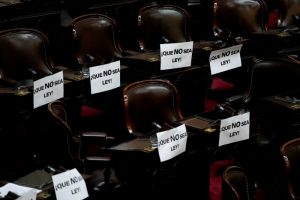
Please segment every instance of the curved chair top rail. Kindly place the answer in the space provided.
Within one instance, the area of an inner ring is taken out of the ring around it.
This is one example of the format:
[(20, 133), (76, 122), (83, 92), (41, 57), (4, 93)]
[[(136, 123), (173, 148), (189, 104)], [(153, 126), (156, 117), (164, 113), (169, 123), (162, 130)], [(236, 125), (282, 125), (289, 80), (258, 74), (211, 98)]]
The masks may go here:
[(173, 124), (178, 120), (183, 118), (179, 106), (179, 95), (177, 89), (170, 81), (161, 79), (153, 79), (149, 80), (144, 80), (135, 82), (128, 85), (124, 88), (123, 92), (125, 107), (125, 114), (128, 132), (133, 134), (136, 132), (144, 133), (148, 133), (154, 129), (153, 122), (157, 123), (161, 125), (168, 124)]
[(281, 145), (280, 150), (281, 153), (283, 157), (284, 163), (285, 161), (285, 166), (288, 179), (288, 191), (291, 197), (294, 199), (298, 198), (300, 195), (300, 188), (299, 184), (300, 184), (299, 180), (300, 156), (300, 138), (295, 138), (288, 141)]
[(142, 8), (138, 11), (139, 45), (141, 50), (147, 49), (152, 50), (158, 50), (161, 43), (167, 43), (182, 42), (191, 41), (191, 21), (190, 14), (184, 9), (178, 6), (172, 5), (149, 5)]
[(94, 62), (97, 64), (101, 64), (110, 62), (117, 58), (122, 58), (122, 49), (119, 42), (117, 34), (117, 25), (115, 20), (103, 14), (86, 14), (73, 19), (72, 23), (74, 42), (74, 51), (78, 64), (84, 64), (88, 62), (86, 56), (88, 55), (92, 56), (95, 60)]
[(47, 36), (39, 30), (27, 28), (14, 28), (0, 31), (0, 68), (2, 77), (11, 78), (18, 80), (26, 79), (26, 76), (33, 76), (42, 77), (48, 75), (53, 74), (54, 66), (51, 59), (49, 49), (49, 40)]

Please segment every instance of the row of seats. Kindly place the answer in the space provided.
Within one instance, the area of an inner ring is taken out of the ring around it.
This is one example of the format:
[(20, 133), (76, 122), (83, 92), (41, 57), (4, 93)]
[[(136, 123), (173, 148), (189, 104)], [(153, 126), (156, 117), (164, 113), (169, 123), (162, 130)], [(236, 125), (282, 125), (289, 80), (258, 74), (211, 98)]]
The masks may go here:
[[(222, 177), (221, 196), (220, 194), (222, 200), (249, 200), (251, 199), (256, 200), (269, 199), (268, 194), (265, 193), (258, 188), (256, 180), (251, 174), (247, 168), (232, 164), (229, 164), (222, 172), (221, 179)], [(282, 180), (284, 182), (282, 190), (286, 192), (286, 196), (281, 196), (278, 198), (291, 199), (297, 199), (299, 196), (299, 173), (298, 173), (300, 153), (300, 138), (295, 138), (283, 143), (280, 147), (280, 155), (282, 160), (285, 164), (283, 169), (285, 178)]]
[[(269, 54), (265, 51), (268, 51), (277, 45), (271, 46), (278, 41), (270, 39), (270, 43), (264, 45), (268, 46), (262, 49), (266, 53), (259, 54), (261, 46), (257, 43), (255, 47), (258, 58), (249, 70), (249, 77), (250, 82), (245, 83), (246, 87), (242, 91), (243, 100), (237, 104), (230, 104), (251, 111), (251, 119), (259, 118), (264, 119), (257, 129), (251, 130), (252, 133), (268, 135), (267, 139), (260, 136), (255, 138), (250, 146), (242, 142), (239, 146), (246, 146), (243, 148), (235, 148), (230, 154), (229, 158), (240, 150), (239, 156), (235, 157), (233, 163), (223, 171), (222, 182), (222, 199), (297, 199), (297, 184), (295, 180), (297, 176), (297, 170), (290, 170), (295, 168), (299, 159), (299, 154), (295, 151), (299, 146), (296, 141), (298, 141), (297, 116), (298, 111), (290, 112), (270, 104), (270, 102), (262, 104), (261, 100), (271, 96), (280, 94), (284, 96), (289, 94), (298, 96), (293, 92), (300, 90), (297, 83), (299, 67), (297, 62), (292, 61), (284, 55), (279, 55), (275, 58), (273, 52)], [(252, 33), (271, 33), (273, 28), (278, 28), (282, 30), (288, 27), (294, 28), (298, 26), (297, 17), (299, 15), (298, 2), (284, 1), (225, 1), (217, 1), (216, 14), (218, 26), (224, 29), (228, 29), (237, 36), (251, 37)], [(235, 82), (235, 87), (238, 84), (244, 85), (244, 82)], [(292, 150), (288, 150), (289, 144), (293, 144)], [(228, 114), (231, 115), (232, 109), (228, 109)], [(268, 54), (268, 56), (262, 56), (262, 54)], [(252, 128), (258, 126), (253, 124)], [(225, 108), (228, 102), (224, 104)], [(290, 152), (287, 156), (286, 152)], [(286, 164), (284, 168), (284, 161)]]
[[(123, 95), (117, 91), (117, 101), (106, 97), (108, 93), (101, 95), (94, 100), (91, 95), (83, 96), (89, 91), (80, 91), (80, 81), (68, 80), (72, 90), (77, 95), (67, 96), (61, 101), (56, 101), (49, 104), (47, 110), (44, 106), (35, 110), (31, 109), (32, 102), (30, 94), (24, 97), (30, 102), (24, 101), (17, 95), (17, 103), (26, 107), (12, 112), (9, 106), (3, 110), (6, 116), (5, 122), (1, 125), (3, 135), (8, 135), (3, 140), (3, 149), (10, 149), (11, 143), (24, 137), (27, 139), (19, 142), (21, 146), (30, 144), (31, 148), (23, 152), (22, 159), (42, 166), (43, 160), (56, 166), (62, 164), (66, 167), (72, 167), (76, 166), (84, 172), (90, 168), (90, 162), (93, 168), (106, 168), (110, 162), (110, 155), (105, 152), (102, 157), (97, 150), (101, 145), (106, 145), (111, 136), (106, 133), (80, 133), (76, 131), (82, 119), (78, 111), (83, 106), (82, 102), (90, 104), (91, 100), (102, 107), (103, 97), (108, 99), (109, 103), (116, 107), (112, 102), (118, 102)], [(16, 28), (0, 32), (0, 64), (2, 88), (13, 88), (13, 91), (23, 84), (30, 89), (32, 87), (33, 81), (61, 70), (67, 71), (71, 69), (64, 66), (58, 66), (52, 61), (51, 42), (46, 35), (36, 29)], [(93, 58), (93, 65), (108, 63), (121, 58), (125, 55), (118, 42), (116, 24), (112, 18), (101, 14), (89, 14), (73, 19), (72, 24), (74, 47), (75, 66), (70, 67), (76, 71), (78, 66), (88, 64), (88, 54)], [(151, 122), (156, 121), (163, 124), (165, 122), (170, 124), (182, 117), (177, 107), (169, 107), (161, 106), (160, 112), (166, 114), (166, 116), (158, 114), (156, 107), (162, 102), (174, 105), (177, 90), (166, 80), (158, 81), (153, 80), (146, 82), (144, 92), (152, 93), (154, 88), (161, 91), (158, 96), (139, 99), (139, 91), (134, 92), (128, 91), (127, 98), (144, 108), (145, 100), (156, 104), (141, 112), (141, 116), (132, 116), (132, 103), (126, 104), (125, 109), (128, 113), (126, 120), (129, 132), (143, 132), (151, 128)], [(188, 22), (186, 12), (180, 8), (171, 6), (150, 6), (144, 9), (154, 10), (153, 16), (146, 11), (145, 15), (141, 15), (142, 22), (141, 26), (146, 26), (146, 22), (153, 23), (152, 16), (158, 21), (156, 30), (160, 30), (159, 26), (164, 26), (160, 14), (166, 20), (168, 19), (166, 14), (170, 14), (170, 20), (174, 20), (166, 35), (162, 31), (157, 35), (144, 33), (144, 37), (152, 41), (148, 43), (144, 38), (143, 50), (153, 49), (150, 45), (156, 44), (155, 49), (162, 41), (162, 37), (168, 40), (163, 42), (176, 42), (179, 36), (179, 41), (183, 41), (182, 36), (189, 38), (186, 27)], [(123, 119), (125, 115), (119, 111), (103, 115), (104, 122), (95, 121), (98, 131), (102, 123), (104, 127), (111, 126), (120, 130), (123, 122), (118, 120)], [(14, 158), (19, 155), (5, 154), (6, 164), (1, 167), (6, 170), (23, 174), (26, 167), (20, 170)], [(139, 124), (134, 121), (149, 114), (153, 112), (147, 119)], [(5, 92), (2, 99), (7, 104), (12, 103)], [(119, 137), (123, 138), (124, 134), (126, 138), (130, 137), (123, 132), (119, 132)], [(20, 121), (16, 123), (15, 116), (22, 116)], [(75, 122), (71, 126), (71, 121), (75, 118)], [(167, 90), (174, 88), (171, 93)], [(111, 118), (105, 119), (110, 114)], [(150, 35), (155, 37), (151, 40)], [(71, 106), (71, 110), (66, 108)], [(161, 96), (162, 92), (166, 95)], [(136, 54), (141, 52), (133, 52)], [(169, 31), (174, 28), (174, 31)], [(133, 131), (129, 127), (133, 128)]]
[[(19, 28), (19, 29), (6, 30), (1, 32), (1, 45), (2, 51), (1, 68), (4, 77), (20, 80), (28, 78), (25, 76), (30, 74), (30, 72), (24, 73), (16, 73), (17, 70), (26, 70), (29, 68), (36, 71), (36, 78), (51, 74), (55, 69), (49, 50), (49, 40), (46, 35), (39, 31), (34, 29)], [(94, 65), (99, 64), (108, 63), (114, 60), (119, 59), (124, 55), (124, 51), (121, 47), (118, 38), (118, 31), (116, 23), (112, 18), (101, 14), (88, 14), (74, 19), (72, 23), (73, 39), (74, 61), (75, 65), (80, 65), (88, 63), (87, 59), (87, 55), (91, 55), (94, 59)], [(151, 24), (146, 22), (141, 21), (141, 31), (140, 40), (141, 50), (157, 50), (163, 38), (171, 42), (181, 42), (190, 40), (189, 36), (190, 32), (185, 32), (188, 28), (188, 24), (187, 14), (180, 8), (173, 6), (163, 6), (158, 9), (154, 9), (157, 13), (147, 19), (147, 12), (140, 15), (142, 20), (151, 20)], [(167, 24), (156, 17), (158, 16), (162, 17), (168, 20), (172, 20), (172, 27), (153, 34), (150, 30), (159, 30)], [(9, 56), (15, 55), (24, 59), (16, 61)], [(163, 16), (164, 10), (169, 10), (173, 13), (168, 13), (168, 18)], [(25, 47), (32, 50), (30, 52), (23, 49)], [(154, 21), (157, 21), (157, 27), (153, 26)], [(15, 67), (22, 67), (22, 69), (18, 69)], [(30, 36), (31, 41), (27, 40)], [(30, 53), (34, 55), (26, 55)], [(77, 66), (69, 66), (75, 68)]]
[[(77, 165), (86, 170), (87, 164), (98, 162), (93, 167), (99, 167), (102, 163), (107, 168), (107, 162), (111, 162), (106, 146), (114, 138), (105, 133), (81, 133), (74, 131), (65, 107), (68, 102), (74, 103), (77, 99), (71, 98), (64, 102), (56, 101), (49, 104), (47, 110), (53, 123), (44, 127), (38, 125), (36, 133), (46, 132), (48, 140), (53, 142), (47, 146), (45, 151), (52, 156), (52, 163), (64, 162), (66, 158), (71, 159), (72, 166)], [(124, 102), (124, 112), (121, 118), (125, 119), (127, 131), (138, 137), (143, 133), (147, 133), (153, 129), (152, 121), (162, 124), (172, 125), (183, 117), (178, 104), (178, 89), (168, 81), (156, 79), (131, 83), (126, 83), (121, 95)], [(47, 52), (49, 42), (46, 36), (39, 31), (25, 28), (2, 31), (0, 36), (1, 76), (4, 86), (11, 86), (27, 79), (37, 79), (53, 73), (58, 70), (65, 70), (69, 68), (55, 66)], [(235, 106), (236, 111), (242, 108), (250, 110), (259, 117), (271, 114), (261, 108), (259, 104), (262, 98), (274, 95), (291, 92), (298, 90), (299, 64), (285, 58), (279, 59), (258, 59), (254, 58), (249, 66), (245, 82), (242, 92), (242, 101), (236, 102), (226, 102), (225, 106)], [(108, 63), (115, 60), (122, 59), (124, 53), (137, 55), (137, 52), (123, 51), (116, 37), (117, 33), (115, 21), (107, 16), (99, 14), (88, 14), (74, 19), (72, 25), (74, 44), (74, 55), (76, 65), (83, 65), (90, 62), (89, 57), (92, 56), (94, 64)], [(176, 6), (153, 6), (149, 6), (141, 10), (139, 21), (142, 30), (148, 30), (141, 33), (139, 52), (150, 50), (157, 50), (159, 43), (189, 41), (188, 25), (185, 13), (181, 8), (179, 13)], [(264, 127), (262, 132), (282, 143), (286, 141), (286, 138), (280, 138), (280, 133), (273, 127)], [(48, 122), (44, 114), (40, 115), (39, 108), (33, 115), (32, 123), (28, 125), (30, 129), (43, 119)], [(174, 20), (171, 27), (160, 23), (167, 21), (166, 13), (172, 16), (169, 20)], [(269, 148), (269, 146), (264, 146), (265, 139), (253, 144)], [(143, 27), (149, 19), (152, 29)], [(102, 144), (105, 148), (100, 152), (95, 150)], [(78, 113), (72, 110), (71, 118), (77, 117)], [(167, 31), (156, 34), (152, 30), (163, 30)], [(221, 113), (221, 116), (230, 116), (234, 113)], [(271, 123), (279, 116), (276, 112)], [(12, 129), (15, 124), (9, 127), (8, 133)], [(159, 10), (169, 8), (168, 12)], [(281, 128), (288, 126), (290, 124), (283, 124)], [(179, 29), (175, 29), (175, 24), (179, 25)], [(120, 113), (111, 113), (112, 117)], [(2, 130), (6, 128), (8, 124), (4, 124)], [(53, 130), (53, 135), (49, 134), (49, 130)], [(267, 83), (265, 77), (270, 77)], [(27, 129), (22, 134), (28, 134)], [(59, 144), (53, 148), (53, 144), (61, 143)], [(61, 153), (60, 161), (57, 156)], [(44, 135), (38, 137), (43, 140)], [(19, 59), (12, 57), (18, 55)], [(156, 18), (158, 23), (153, 23)], [(36, 51), (28, 51), (32, 48)], [(98, 48), (104, 46), (108, 48)], [(76, 98), (81, 98), (79, 94)], [(196, 93), (200, 91), (192, 91)], [(162, 29), (156, 27), (163, 27)]]

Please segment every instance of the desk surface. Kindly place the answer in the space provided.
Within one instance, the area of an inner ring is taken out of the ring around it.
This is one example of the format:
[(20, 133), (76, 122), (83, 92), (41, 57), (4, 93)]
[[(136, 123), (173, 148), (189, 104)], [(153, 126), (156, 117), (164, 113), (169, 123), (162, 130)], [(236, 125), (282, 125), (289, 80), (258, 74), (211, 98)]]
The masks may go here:
[(156, 150), (156, 148), (152, 148), (149, 138), (135, 138), (135, 139), (127, 141), (124, 142), (110, 148), (109, 148), (110, 150), (125, 151), (139, 151), (148, 153), (152, 152)]
[[(109, 150), (115, 151), (130, 152), (142, 152), (149, 153), (153, 152), (157, 150), (157, 148), (152, 148), (151, 143), (149, 138), (143, 138), (137, 138), (126, 141), (119, 144), (115, 146), (109, 148)], [(196, 117), (185, 118), (187, 119), (178, 122), (178, 125), (182, 124), (186, 124), (186, 125), (188, 129), (188, 136), (191, 137), (197, 135), (205, 138), (210, 137), (211, 134), (215, 135), (217, 135), (212, 133), (218, 133), (218, 130), (214, 128), (214, 124), (205, 123), (203, 128), (195, 127), (191, 127), (189, 123), (192, 119), (192, 124), (195, 125), (194, 121), (201, 121), (200, 127), (203, 122), (199, 116), (199, 118), (195, 116)], [(195, 141), (191, 141), (193, 142), (188, 142), (188, 144), (192, 143), (193, 145)], [(211, 132), (207, 130), (211, 127), (212, 132)]]

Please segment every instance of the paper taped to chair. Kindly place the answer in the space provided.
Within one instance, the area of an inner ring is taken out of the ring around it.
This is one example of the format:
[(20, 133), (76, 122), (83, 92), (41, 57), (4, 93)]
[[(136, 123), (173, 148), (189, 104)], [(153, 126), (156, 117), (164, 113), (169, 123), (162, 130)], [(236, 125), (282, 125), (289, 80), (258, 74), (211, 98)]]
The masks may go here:
[(243, 66), (242, 65), (240, 53), (241, 52), (242, 44), (238, 45), (214, 51), (211, 52), (209, 59), (210, 67), (211, 71), (211, 75), (223, 72), (239, 67)]
[(220, 146), (232, 143), (249, 139), (250, 125), (250, 113), (248, 112), (246, 113), (245, 113), (228, 118), (221, 120), (220, 129), (219, 146)]
[(160, 46), (161, 66), (161, 70), (175, 69), (178, 68), (187, 67), (191, 66), (192, 55), (193, 49), (193, 42), (191, 41), (192, 42), (173, 43), (161, 44)]
[(174, 128), (166, 131), (160, 132), (157, 133), (158, 149), (160, 160), (162, 162), (169, 160), (186, 151), (186, 147), (187, 139), (188, 135), (187, 134), (186, 127), (184, 124)]
[(36, 81), (34, 81), (33, 85), (34, 89), (33, 94), (33, 98), (34, 108), (36, 108), (54, 101), (64, 97), (64, 84), (63, 73), (61, 70), (60, 72), (47, 76)]
[(78, 171), (78, 170), (74, 168), (74, 169), (66, 171), (62, 173), (58, 174), (52, 176), (54, 191), (55, 189), (56, 199), (59, 200), (65, 200), (69, 199), (76, 200), (81, 200), (86, 198), (89, 196), (88, 193), (85, 181)]
[(91, 94), (94, 94), (114, 89), (118, 87), (120, 87), (120, 61), (116, 61), (111, 63), (92, 67), (90, 67), (90, 76)]

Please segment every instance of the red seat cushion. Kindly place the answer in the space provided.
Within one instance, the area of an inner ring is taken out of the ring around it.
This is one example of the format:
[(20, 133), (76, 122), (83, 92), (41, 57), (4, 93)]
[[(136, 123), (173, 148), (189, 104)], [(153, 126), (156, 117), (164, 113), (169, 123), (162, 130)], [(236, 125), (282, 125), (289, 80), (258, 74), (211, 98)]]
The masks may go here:
[(85, 118), (98, 116), (103, 114), (104, 112), (100, 109), (95, 108), (87, 106), (88, 105), (84, 105), (81, 107), (80, 116), (80, 117), (84, 117)]
[(218, 77), (214, 77), (212, 83), (211, 90), (230, 90), (234, 88), (234, 85), (232, 83), (224, 81), (224, 80)]

